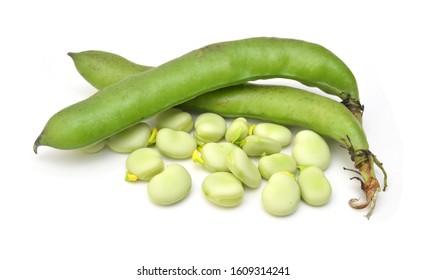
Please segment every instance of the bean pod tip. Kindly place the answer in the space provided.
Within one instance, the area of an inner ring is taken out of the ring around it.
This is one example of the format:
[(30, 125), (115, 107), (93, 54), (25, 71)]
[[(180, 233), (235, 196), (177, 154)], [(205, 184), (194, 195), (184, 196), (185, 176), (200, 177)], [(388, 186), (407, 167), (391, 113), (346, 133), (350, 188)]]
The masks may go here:
[(36, 155), (37, 153), (39, 145), (40, 147), (40, 142), (39, 142), (41, 135), (35, 140), (35, 141), (33, 145), (33, 150)]

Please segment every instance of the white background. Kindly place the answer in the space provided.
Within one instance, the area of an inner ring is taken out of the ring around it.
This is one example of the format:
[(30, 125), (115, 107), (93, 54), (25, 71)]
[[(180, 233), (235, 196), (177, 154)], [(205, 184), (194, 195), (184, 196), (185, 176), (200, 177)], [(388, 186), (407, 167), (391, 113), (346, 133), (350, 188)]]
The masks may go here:
[[(0, 3), (1, 138), (0, 225), (0, 279), (141, 279), (136, 273), (138, 268), (161, 266), (165, 268), (187, 267), (227, 269), (228, 273), (216, 279), (233, 279), (229, 272), (232, 266), (289, 266), (291, 276), (270, 276), (263, 279), (336, 279), (417, 278), (423, 273), (421, 257), (425, 249), (423, 161), (424, 151), (422, 138), (424, 90), (425, 35), (420, 26), (425, 26), (424, 13), (418, 1), (131, 1), (15, 1), (11, 4)], [(333, 197), (328, 206), (316, 209), (303, 204), (294, 215), (286, 218), (273, 218), (263, 211), (259, 200), (260, 190), (248, 192), (242, 205), (235, 209), (220, 209), (207, 203), (200, 190), (202, 169), (189, 161), (183, 163), (193, 172), (194, 182), (190, 196), (180, 204), (166, 208), (153, 205), (146, 195), (145, 184), (130, 184), (123, 181), (125, 155), (118, 155), (107, 150), (92, 156), (40, 147), (38, 156), (32, 152), (32, 145), (48, 118), (60, 109), (82, 99), (95, 92), (76, 72), (67, 52), (97, 49), (118, 53), (133, 61), (148, 65), (158, 65), (192, 50), (214, 42), (238, 39), (255, 36), (270, 36), (296, 38), (316, 42), (330, 49), (347, 63), (358, 79), (361, 97), (366, 107), (365, 128), (372, 149), (384, 163), (389, 173), (389, 190), (380, 194), (376, 212), (369, 221), (362, 216), (367, 212), (350, 209), (347, 203), (348, 198), (361, 196), (357, 183), (348, 179), (353, 175), (342, 170), (343, 166), (351, 167), (348, 155), (332, 141), (333, 164), (327, 172), (333, 183)], [(180, 279), (175, 276), (160, 279)]]

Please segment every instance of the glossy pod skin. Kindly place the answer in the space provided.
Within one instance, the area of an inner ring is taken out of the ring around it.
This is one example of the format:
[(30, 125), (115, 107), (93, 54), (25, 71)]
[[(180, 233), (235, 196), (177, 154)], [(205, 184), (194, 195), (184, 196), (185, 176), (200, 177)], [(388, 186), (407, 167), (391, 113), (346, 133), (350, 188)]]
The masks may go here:
[(42, 132), (35, 142), (33, 148), (36, 153), (39, 146), (44, 145), (59, 149), (75, 149), (95, 143), (160, 112), (210, 91), (252, 80), (280, 77), (293, 79), (309, 86), (317, 87), (324, 91), (345, 98), (350, 97), (359, 102), (356, 80), (351, 71), (340, 59), (327, 49), (319, 45), (299, 40), (261, 37), (212, 44), (186, 54), (150, 70), (126, 78), (106, 87), (85, 100), (72, 105), (58, 112), (49, 119)]
[(370, 151), (368, 142), (362, 126), (346, 107), (334, 100), (299, 89), (289, 87), (246, 84), (226, 88), (202, 95), (178, 106), (182, 109), (203, 112), (211, 112), (219, 114), (225, 117), (246, 117), (255, 118), (283, 125), (303, 127), (314, 131), (324, 136), (334, 139), (347, 149), (355, 166), (362, 177), (362, 188), (366, 195), (366, 201), (360, 201), (354, 198), (349, 201), (351, 207), (359, 209), (364, 208), (371, 204), (371, 208), (367, 215), (369, 219), (374, 208), (377, 195), (381, 188), (374, 172), (374, 164), (378, 165), (384, 173), (384, 188), (386, 188), (386, 174), (381, 164)]
[[(301, 54), (294, 50), (298, 55), (306, 56), (306, 61), (302, 64), (306, 70), (316, 72), (317, 70), (322, 71), (327, 71), (329, 76), (335, 75), (337, 71), (342, 71), (338, 77), (348, 85), (342, 87), (340, 91), (329, 89), (325, 86), (319, 86), (323, 83), (320, 80), (314, 81), (305, 80), (302, 76), (299, 78), (294, 75), (283, 76), (283, 77), (296, 80), (308, 85), (316, 86), (325, 92), (339, 96), (342, 100), (342, 102), (357, 118), (362, 124), (362, 117), (363, 107), (360, 103), (357, 84), (355, 78), (349, 68), (337, 57), (321, 46), (307, 42), (289, 39), (279, 39), (293, 41), (296, 48), (296, 44), (304, 45), (303, 50), (309, 50), (309, 44), (316, 50), (309, 54), (305, 53)], [(102, 51), (95, 51), (91, 50), (77, 53), (68, 53), (74, 62), (76, 68), (87, 81), (99, 90), (131, 75), (137, 74), (155, 67), (136, 64), (116, 54)], [(330, 77), (324, 80), (324, 85), (329, 84)], [(309, 63), (309, 61), (315, 62), (311, 67), (304, 64)], [(324, 57), (320, 58), (322, 50)], [(329, 57), (330, 61), (323, 61)], [(323, 64), (324, 68), (322, 70), (320, 64)], [(283, 49), (283, 51), (288, 51), (288, 49)], [(334, 66), (336, 68), (330, 71)]]

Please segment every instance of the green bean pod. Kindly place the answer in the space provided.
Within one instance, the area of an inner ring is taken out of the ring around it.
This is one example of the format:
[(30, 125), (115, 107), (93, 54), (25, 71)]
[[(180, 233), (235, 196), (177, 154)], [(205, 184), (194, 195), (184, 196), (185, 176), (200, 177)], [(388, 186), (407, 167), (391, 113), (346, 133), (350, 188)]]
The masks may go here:
[[(84, 51), (77, 53), (68, 53), (74, 62), (76, 68), (81, 75), (91, 84), (99, 90), (122, 79), (135, 74), (152, 69), (154, 67), (136, 64), (116, 54), (102, 51)], [(342, 100), (342, 102), (362, 123), (362, 117), (363, 107), (360, 102), (358, 94), (358, 89), (355, 78), (351, 72), (338, 57), (333, 54), (328, 53), (327, 49), (319, 50), (323, 47), (310, 43), (289, 39), (280, 39), (293, 41), (302, 44), (308, 44), (302, 49), (308, 49), (309, 44), (318, 49), (306, 58), (314, 62), (315, 67), (304, 66), (310, 71), (316, 72), (317, 70), (322, 71), (317, 63), (324, 63), (324, 70), (329, 71), (329, 67), (336, 63), (336, 68), (329, 74), (332, 75), (338, 71), (343, 71), (342, 74), (347, 82), (348, 86), (345, 91), (344, 86), (340, 93), (337, 91), (318, 86), (321, 82), (314, 82), (300, 79), (294, 75), (283, 76), (287, 78), (296, 80), (307, 85), (317, 86), (325, 92), (339, 96)], [(330, 61), (325, 62), (315, 55), (321, 55), (321, 50), (328, 54), (323, 57), (323, 59), (330, 58)], [(325, 80), (323, 84), (329, 84)], [(307, 59), (304, 63), (309, 63)], [(302, 56), (306, 56), (305, 52)]]
[(126, 78), (106, 87), (85, 100), (72, 105), (56, 113), (49, 119), (42, 132), (35, 142), (33, 148), (36, 153), (40, 144), (60, 149), (75, 149), (97, 142), (160, 112), (210, 91), (252, 80), (280, 77), (294, 79), (309, 86), (317, 87), (328, 93), (336, 95), (344, 99), (350, 98), (359, 102), (357, 84), (351, 70), (336, 56), (330, 51), (319, 45), (299, 40), (261, 37), (212, 44), (186, 54), (150, 70)]
[(200, 96), (179, 106), (180, 109), (204, 112), (212, 112), (227, 117), (247, 117), (260, 119), (279, 124), (306, 128), (335, 140), (348, 150), (355, 167), (361, 176), (360, 180), (367, 199), (363, 201), (354, 198), (349, 201), (351, 207), (359, 209), (372, 206), (366, 217), (370, 217), (374, 208), (377, 195), (381, 188), (374, 172), (374, 163), (384, 172), (384, 190), (387, 183), (387, 176), (382, 165), (370, 151), (367, 138), (361, 125), (353, 115), (341, 104), (334, 100), (299, 89), (289, 87), (246, 84), (226, 88)]

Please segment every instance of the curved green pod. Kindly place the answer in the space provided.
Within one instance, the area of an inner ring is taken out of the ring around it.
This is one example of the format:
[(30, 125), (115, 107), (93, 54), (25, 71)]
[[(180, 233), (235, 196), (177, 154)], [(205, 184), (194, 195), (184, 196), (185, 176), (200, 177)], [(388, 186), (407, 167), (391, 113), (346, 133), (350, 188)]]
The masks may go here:
[(163, 64), (153, 69), (126, 78), (106, 87), (87, 99), (72, 105), (56, 113), (50, 118), (34, 144), (34, 152), (41, 144), (60, 149), (74, 149), (97, 142), (160, 112), (210, 91), (252, 80), (280, 77), (293, 79), (310, 86), (314, 86), (345, 99), (349, 97), (358, 101), (358, 93), (356, 81), (350, 70), (340, 59), (327, 49), (319, 45), (299, 40), (261, 37), (218, 43), (206, 46)]
[(354, 198), (349, 201), (351, 207), (359, 209), (364, 208), (371, 204), (371, 208), (366, 217), (370, 217), (374, 208), (377, 195), (381, 188), (374, 171), (374, 163), (384, 172), (384, 190), (387, 184), (387, 176), (382, 165), (370, 151), (367, 138), (361, 125), (353, 115), (340, 103), (331, 99), (299, 89), (281, 86), (270, 86), (250, 84), (245, 84), (226, 88), (202, 95), (178, 106), (182, 109), (203, 112), (212, 112), (227, 117), (244, 117), (255, 118), (283, 125), (303, 127), (335, 140), (348, 150), (355, 167), (359, 171), (361, 184), (366, 196), (366, 201), (363, 202)]
[[(283, 77), (296, 80), (311, 86), (316, 86), (325, 92), (339, 96), (342, 100), (342, 102), (362, 123), (362, 117), (363, 107), (360, 103), (358, 93), (358, 88), (355, 78), (349, 68), (337, 57), (324, 48), (320, 46), (307, 42), (289, 39), (280, 39), (285, 40), (293, 41), (295, 48), (298, 44), (306, 46), (300, 50), (309, 51), (310, 44), (316, 51), (311, 54), (305, 53), (297, 53), (297, 50), (292, 50), (298, 55), (306, 57), (306, 61), (302, 64), (297, 61), (291, 67), (300, 67), (305, 70), (314, 72), (319, 71), (328, 71), (320, 74), (325, 78), (323, 83), (319, 80), (315, 81), (310, 81), (294, 75), (288, 75)], [(154, 67), (136, 64), (119, 55), (108, 52), (91, 50), (75, 53), (69, 53), (79, 73), (91, 84), (98, 89), (102, 89), (107, 86), (127, 77), (136, 74), (152, 69)], [(341, 71), (341, 76), (335, 78), (343, 79), (340, 82), (348, 84), (342, 87), (339, 92), (338, 86), (334, 89), (327, 87), (328, 75), (334, 76), (337, 71)], [(325, 54), (321, 54), (321, 47)], [(323, 61), (329, 58), (329, 61)], [(289, 56), (293, 55), (289, 52)]]

